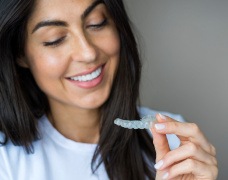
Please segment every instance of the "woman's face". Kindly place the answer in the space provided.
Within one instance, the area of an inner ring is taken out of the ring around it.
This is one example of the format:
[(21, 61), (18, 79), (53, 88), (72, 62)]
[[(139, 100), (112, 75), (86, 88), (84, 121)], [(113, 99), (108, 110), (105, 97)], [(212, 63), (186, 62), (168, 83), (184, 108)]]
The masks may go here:
[(107, 10), (104, 4), (93, 0), (37, 0), (34, 12), (28, 22), (25, 58), (22, 61), (22, 66), (27, 67), (30, 69), (40, 89), (46, 94), (51, 107), (56, 105), (71, 106), (82, 109), (94, 109), (98, 108), (108, 99), (116, 73), (119, 60), (120, 43), (118, 33), (114, 23)]

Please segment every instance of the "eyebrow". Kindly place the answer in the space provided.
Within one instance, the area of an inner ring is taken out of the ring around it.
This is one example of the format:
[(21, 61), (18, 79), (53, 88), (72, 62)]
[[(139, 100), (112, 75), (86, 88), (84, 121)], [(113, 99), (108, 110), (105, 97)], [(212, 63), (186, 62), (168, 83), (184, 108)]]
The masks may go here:
[[(46, 21), (42, 21), (36, 24), (37, 25), (33, 28), (32, 33), (32, 34), (40, 28), (47, 26), (58, 26), (65, 27), (69, 26), (68, 23), (64, 22), (66, 21), (56, 20), (44, 20)], [(104, 3), (103, 0), (98, 0), (94, 1), (91, 5), (87, 7), (81, 16), (81, 19), (84, 20), (91, 12), (96, 6), (102, 3)]]

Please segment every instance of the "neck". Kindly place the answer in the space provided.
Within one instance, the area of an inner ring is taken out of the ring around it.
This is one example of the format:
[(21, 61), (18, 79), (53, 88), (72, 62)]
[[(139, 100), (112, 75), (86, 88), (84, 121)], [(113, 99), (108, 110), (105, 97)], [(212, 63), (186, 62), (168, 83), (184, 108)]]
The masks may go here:
[(67, 138), (77, 142), (88, 143), (92, 144), (97, 143), (99, 138), (100, 120), (100, 113), (99, 109), (86, 109), (69, 108), (63, 107), (65, 108), (56, 108), (52, 107), (49, 114), (48, 115), (49, 120), (52, 124), (61, 134)]

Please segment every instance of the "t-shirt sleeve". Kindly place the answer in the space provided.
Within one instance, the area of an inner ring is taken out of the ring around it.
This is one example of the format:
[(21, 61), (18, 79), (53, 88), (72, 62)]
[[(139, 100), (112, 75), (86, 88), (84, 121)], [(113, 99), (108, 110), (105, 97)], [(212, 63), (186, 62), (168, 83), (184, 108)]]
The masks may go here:
[[(6, 162), (6, 156), (5, 158), (6, 150), (5, 146), (4, 146), (0, 144), (0, 180), (10, 180), (7, 172), (7, 168), (6, 165), (7, 167), (5, 160)], [(1, 131), (0, 133), (0, 142), (3, 142), (4, 138), (4, 135)]]

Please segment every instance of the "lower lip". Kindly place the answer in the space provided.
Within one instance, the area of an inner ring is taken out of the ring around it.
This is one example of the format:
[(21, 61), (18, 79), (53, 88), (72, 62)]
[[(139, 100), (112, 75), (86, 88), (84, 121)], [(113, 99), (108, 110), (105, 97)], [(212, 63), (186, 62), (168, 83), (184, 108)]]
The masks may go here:
[(75, 81), (70, 79), (66, 79), (68, 80), (75, 85), (76, 85), (81, 88), (88, 89), (93, 88), (97, 86), (102, 82), (104, 74), (104, 66), (102, 66), (101, 74), (96, 78), (90, 81), (83, 81), (85, 82), (81, 81)]

